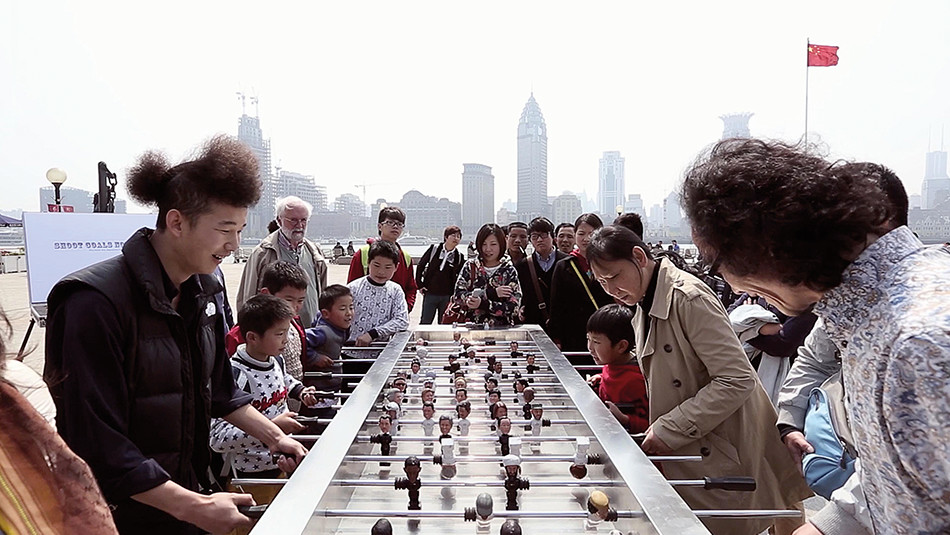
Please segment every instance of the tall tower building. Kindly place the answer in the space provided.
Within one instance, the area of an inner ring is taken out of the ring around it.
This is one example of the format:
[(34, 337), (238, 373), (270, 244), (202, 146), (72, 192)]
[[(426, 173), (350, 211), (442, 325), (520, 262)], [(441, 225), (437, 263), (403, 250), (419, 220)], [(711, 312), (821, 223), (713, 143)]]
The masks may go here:
[(540, 109), (532, 93), (523, 110), (518, 127), (518, 176), (517, 217), (526, 222), (537, 216), (548, 216), (549, 212), (547, 189), (547, 142), (546, 125)]
[(494, 177), (491, 172), (491, 166), (474, 163), (464, 163), (462, 177), (462, 229), (465, 235), (474, 235), (483, 224), (494, 221), (495, 212), (494, 205)]
[(625, 196), (624, 160), (619, 151), (605, 151), (600, 161), (599, 170), (598, 208), (602, 214), (613, 215), (617, 213), (617, 206), (624, 206)]
[(921, 191), (922, 197), (922, 207), (925, 209), (933, 209), (950, 200), (950, 178), (947, 173), (947, 165), (948, 153), (945, 151), (933, 151), (926, 154), (926, 169)]
[(751, 138), (749, 123), (750, 118), (755, 114), (750, 112), (741, 113), (728, 114), (718, 117), (723, 121), (724, 127), (721, 139), (740, 138)]
[(274, 214), (276, 199), (275, 186), (271, 169), (271, 155), (270, 140), (264, 140), (259, 118), (256, 113), (257, 107), (257, 97), (249, 97), (255, 108), (255, 117), (246, 114), (245, 103), (245, 96), (242, 92), (239, 96), (242, 103), (242, 115), (239, 120), (238, 139), (249, 147), (257, 157), (260, 167), (260, 178), (264, 185), (261, 197), (257, 204), (248, 210), (247, 223), (245, 235), (252, 238), (258, 238), (268, 235), (266, 229), (268, 222), (274, 218)]

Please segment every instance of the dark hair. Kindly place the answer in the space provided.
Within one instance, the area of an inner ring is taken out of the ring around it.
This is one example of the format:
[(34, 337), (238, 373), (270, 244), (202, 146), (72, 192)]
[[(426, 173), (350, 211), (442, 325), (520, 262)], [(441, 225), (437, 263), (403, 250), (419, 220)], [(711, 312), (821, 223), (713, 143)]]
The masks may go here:
[(635, 346), (635, 335), (632, 324), (633, 312), (627, 307), (616, 304), (610, 304), (599, 309), (588, 319), (586, 330), (590, 333), (599, 333), (607, 336), (613, 346), (622, 340), (626, 340), (631, 351)]
[(642, 220), (639, 214), (631, 212), (627, 212), (617, 216), (613, 222), (614, 225), (619, 225), (629, 229), (642, 238), (643, 238), (644, 229)]
[(889, 211), (888, 220), (893, 222), (895, 226), (906, 226), (908, 222), (909, 199), (901, 180), (893, 171), (882, 165), (871, 163), (853, 163), (842, 165), (840, 169), (852, 170), (876, 180), (886, 197)]
[(164, 154), (154, 151), (149, 151), (140, 156), (136, 164), (128, 171), (127, 188), (131, 197), (142, 204), (157, 206), (159, 210), (156, 225), (158, 229), (165, 229), (167, 213), (173, 209), (179, 210), (191, 224), (200, 216), (210, 211), (212, 202), (237, 207), (248, 207), (257, 203), (261, 194), (262, 185), (258, 161), (251, 150), (243, 143), (232, 137), (221, 135), (213, 138), (205, 144), (196, 159), (184, 162), (172, 167)]
[(378, 239), (370, 246), (367, 258), (368, 263), (377, 257), (381, 257), (392, 260), (397, 266), (399, 262), (399, 251), (396, 245), (384, 240)]
[(261, 289), (266, 288), (270, 294), (275, 294), (289, 286), (296, 289), (305, 290), (308, 288), (309, 281), (304, 271), (296, 264), (285, 261), (278, 261), (266, 267), (261, 275), (260, 284)]
[(498, 225), (491, 223), (487, 223), (480, 228), (476, 235), (475, 244), (479, 261), (484, 262), (484, 256), (482, 251), (482, 247), (484, 243), (489, 236), (495, 236), (499, 244), (499, 260), (505, 253), (505, 244), (506, 240), (505, 233)]
[(502, 228), (506, 238), (512, 228), (521, 228), (527, 230), (529, 226), (525, 223), (520, 221), (516, 221), (510, 223)]
[(270, 234), (277, 231), (280, 227), (280, 226), (276, 220), (275, 218), (268, 223), (267, 228), (268, 233)]
[(248, 333), (252, 332), (262, 335), (279, 321), (293, 318), (294, 314), (289, 305), (281, 299), (267, 294), (257, 294), (246, 301), (238, 313), (238, 323), (242, 337), (246, 338)]
[(334, 284), (326, 287), (320, 294), (318, 302), (318, 306), (320, 310), (330, 310), (336, 302), (339, 299), (346, 296), (352, 296), (350, 289), (346, 286), (338, 284)]
[(566, 222), (557, 225), (554, 231), (554, 233), (555, 237), (559, 233), (562, 228), (570, 227), (572, 230), (576, 228), (575, 227), (572, 223)]
[(528, 230), (529, 234), (534, 233), (546, 233), (553, 236), (554, 234), (554, 225), (550, 220), (544, 217), (535, 217), (530, 223)]
[(450, 225), (445, 228), (443, 234), (443, 238), (446, 239), (451, 235), (458, 234), (461, 239), (462, 232), (459, 227), (454, 225)]
[[(5, 343), (6, 339), (12, 332), (12, 326), (3, 310), (0, 308), (0, 371), (2, 371), (5, 366), (5, 361), (7, 357), (6, 352), (6, 347)], [(0, 380), (2, 380), (2, 374), (0, 374)]]
[(388, 206), (381, 209), (378, 215), (378, 224), (382, 224), (386, 219), (391, 219), (399, 222), (405, 224), (406, 220), (406, 216), (404, 212), (401, 208), (394, 206)]
[(423, 402), (422, 404), (422, 408), (429, 407), (434, 409), (432, 410), (435, 410), (435, 406), (433, 402)]
[(587, 249), (587, 258), (592, 265), (601, 262), (623, 260), (632, 260), (631, 254), (633, 247), (640, 247), (648, 259), (652, 260), (653, 256), (648, 248), (643, 242), (641, 238), (628, 228), (616, 225), (610, 225), (597, 230), (593, 233)]
[(681, 195), (682, 206), (691, 223), (696, 243), (703, 255), (735, 276), (758, 275), (791, 286), (803, 285), (815, 291), (824, 292), (840, 284), (843, 272), (852, 260), (854, 252), (865, 246), (868, 233), (881, 234), (889, 217), (889, 204), (877, 179), (850, 165), (831, 164), (803, 145), (752, 139), (730, 139), (719, 142), (701, 155), (686, 173)]
[(590, 226), (595, 229), (603, 228), (603, 223), (601, 219), (597, 214), (591, 213), (584, 213), (579, 216), (575, 221), (574, 225), (575, 229), (584, 223), (588, 224)]

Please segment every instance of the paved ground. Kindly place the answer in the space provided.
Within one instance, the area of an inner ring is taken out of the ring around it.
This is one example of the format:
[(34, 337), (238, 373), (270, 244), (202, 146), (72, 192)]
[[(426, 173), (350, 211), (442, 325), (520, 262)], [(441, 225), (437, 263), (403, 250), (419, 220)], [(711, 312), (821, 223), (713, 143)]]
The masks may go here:
[[(8, 349), (14, 353), (19, 349), (30, 323), (30, 315), (26, 273), (0, 274), (0, 305), (7, 315), (13, 327), (13, 335), (7, 337)], [(43, 366), (45, 350), (45, 330), (35, 325), (26, 348), (30, 352), (23, 361), (41, 374)], [(236, 314), (236, 304), (234, 298), (236, 294), (244, 264), (227, 263), (222, 265), (231, 304)], [(328, 283), (346, 284), (348, 266), (333, 265), (329, 265)], [(413, 326), (418, 325), (421, 314), (422, 299), (419, 295), (415, 308), (410, 314), (410, 321)]]

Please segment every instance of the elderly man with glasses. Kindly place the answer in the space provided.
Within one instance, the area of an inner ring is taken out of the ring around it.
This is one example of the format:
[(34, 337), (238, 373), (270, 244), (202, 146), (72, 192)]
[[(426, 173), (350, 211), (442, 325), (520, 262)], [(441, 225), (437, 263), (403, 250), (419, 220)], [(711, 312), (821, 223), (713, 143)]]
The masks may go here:
[[(378, 216), (378, 226), (379, 240), (387, 241), (395, 244), (400, 253), (399, 261), (394, 274), (391, 280), (402, 288), (405, 294), (408, 310), (411, 312), (415, 302), (418, 287), (413, 273), (412, 258), (406, 251), (402, 250), (397, 241), (405, 228), (406, 216), (402, 209), (394, 206), (388, 206), (381, 209)], [(368, 255), (370, 245), (368, 244), (357, 250), (351, 261), (348, 276), (348, 283), (368, 274), (368, 268), (369, 264)]]
[(278, 200), (276, 207), (276, 217), (277, 229), (265, 238), (261, 242), (252, 252), (243, 271), (237, 297), (239, 309), (245, 301), (258, 293), (260, 277), (266, 268), (277, 261), (287, 261), (299, 265), (307, 275), (309, 280), (305, 301), (300, 313), (301, 324), (305, 327), (310, 326), (319, 309), (318, 300), (320, 294), (327, 284), (327, 263), (319, 246), (305, 237), (307, 225), (312, 211), (312, 205), (294, 196), (289, 196)]

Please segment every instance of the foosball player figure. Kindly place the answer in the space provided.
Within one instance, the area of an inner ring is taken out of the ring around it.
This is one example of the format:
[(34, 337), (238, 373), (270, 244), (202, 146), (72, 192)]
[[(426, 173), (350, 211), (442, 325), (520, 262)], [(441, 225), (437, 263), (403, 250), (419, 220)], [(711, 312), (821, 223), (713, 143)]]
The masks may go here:
[(535, 403), (537, 402), (531, 404), (531, 418), (529, 424), (533, 436), (540, 436), (542, 427), (550, 427), (552, 422), (548, 419), (543, 419), (543, 407), (541, 403)]
[(606, 494), (601, 491), (594, 491), (590, 493), (587, 503), (587, 508), (589, 513), (588, 517), (585, 521), (585, 528), (587, 531), (596, 532), (598, 527), (603, 521), (607, 520), (612, 522), (617, 520), (617, 513), (609, 507), (609, 499)]
[[(502, 401), (499, 400), (489, 405), (490, 417), (496, 420), (501, 417), (500, 414), (507, 416), (507, 405)], [(497, 397), (500, 398), (500, 392), (496, 391), (497, 392)], [(495, 397), (494, 395), (491, 397)]]
[(494, 419), (495, 409), (495, 405), (500, 402), (501, 393), (498, 389), (494, 389), (489, 391), (487, 396), (488, 408), (490, 418)]
[(535, 395), (535, 390), (531, 387), (526, 387), (522, 393), (523, 401), (522, 410), (525, 421), (531, 418), (531, 407), (533, 403)]
[(422, 403), (435, 403), (435, 393), (434, 389), (430, 388), (424, 388), (420, 395)]
[(503, 379), (507, 378), (507, 375), (502, 373), (503, 371), (503, 364), (500, 360), (495, 362), (491, 370), (493, 375), (496, 379), (500, 381)]
[(428, 402), (422, 404), (422, 414), (424, 418), (421, 424), (425, 436), (433, 436), (433, 431), (436, 424), (436, 421), (433, 417), (435, 413), (435, 408), (433, 403)]
[(429, 349), (422, 347), (424, 348), (417, 348), (416, 353), (417, 361), (419, 359), (420, 365), (424, 365), (427, 357), (429, 353)]
[(500, 448), (502, 456), (511, 454), (509, 441), (511, 437), (510, 433), (511, 429), (511, 422), (509, 418), (505, 417), (498, 420), (498, 441), (500, 445)]
[(522, 378), (519, 378), (514, 381), (513, 386), (514, 391), (516, 396), (514, 399), (514, 403), (519, 406), (524, 404), (525, 402), (523, 393), (526, 388), (529, 388), (529, 384), (527, 380)]
[(467, 349), (472, 345), (471, 341), (467, 338), (466, 337), (462, 337), (459, 341), (463, 348)]
[(588, 453), (590, 445), (590, 439), (587, 437), (578, 437), (576, 440), (576, 450), (573, 462), (569, 470), (572, 476), (576, 479), (583, 479), (588, 473), (587, 465), (588, 459)]
[(395, 402), (386, 402), (384, 406), (384, 410), (389, 417), (393, 428), (397, 431), (400, 429), (399, 424), (399, 419), (402, 414), (401, 407)]
[(528, 354), (526, 357), (526, 370), (529, 375), (541, 370), (540, 366), (536, 365), (535, 362), (536, 356), (533, 354)]
[[(453, 478), (457, 472), (455, 463), (454, 440), (448, 433), (444, 433), (440, 439), (440, 443), (441, 455), (433, 461), (441, 465), (440, 480), (449, 480)], [(455, 494), (453, 487), (443, 487), (441, 493), (444, 498), (453, 498)], [(440, 427), (445, 416), (444, 414), (440, 419)], [(449, 420), (451, 423), (451, 416)]]
[(457, 344), (460, 341), (461, 337), (461, 333), (458, 331), (454, 331), (453, 334), (453, 342), (454, 340)]
[(414, 456), (409, 456), (404, 463), (404, 472), (407, 477), (400, 477), (395, 479), (394, 484), (395, 489), (400, 490), (408, 490), (409, 501), (408, 506), (408, 510), (420, 510), (421, 506), (419, 501), (421, 482), (419, 475), (421, 468), (420, 462), (418, 458)]
[(452, 385), (453, 389), (453, 393), (461, 388), (463, 389), (467, 388), (467, 383), (463, 377), (454, 377)]
[(371, 529), (371, 535), (392, 535), (392, 527), (390, 522), (386, 519), (378, 519)]
[(488, 394), (492, 391), (498, 389), (498, 381), (494, 377), (486, 376), (485, 383), (484, 387), (486, 396), (486, 401), (488, 401)]
[[(398, 407), (400, 414), (402, 410), (402, 404), (404, 397), (404, 393), (397, 388), (392, 388), (387, 391), (385, 395), (387, 401), (390, 402), (395, 403)], [(394, 387), (396, 382), (400, 380), (397, 379), (394, 383)], [(405, 386), (404, 379), (402, 385)]]
[(481, 493), (476, 497), (475, 510), (476, 534), (486, 534), (490, 532), (491, 522), (493, 518), (493, 500), (490, 494), (486, 493)]
[(454, 354), (448, 354), (448, 365), (443, 367), (443, 370), (447, 371), (454, 374), (454, 372), (461, 369), (461, 365), (458, 361), (458, 355)]
[(518, 510), (519, 508), (517, 499), (519, 490), (527, 490), (530, 486), (528, 479), (520, 477), (520, 459), (518, 456), (509, 454), (504, 456), (502, 460), (506, 472), (505, 486), (507, 498), (506, 510)]
[(450, 414), (446, 413), (440, 415), (439, 421), (440, 435), (440, 440), (446, 438), (452, 438), (450, 433), (452, 429), (454, 423), (453, 418)]
[(429, 345), (428, 344), (430, 343), (428, 341), (422, 338), (418, 338), (415, 343), (417, 352), (419, 348)]
[(510, 353), (511, 358), (517, 358), (523, 356), (523, 353), (519, 351), (519, 345), (517, 341), (511, 341), (509, 345)]
[[(393, 382), (393, 387), (404, 395), (405, 395), (407, 388), (407, 379), (404, 377), (397, 377)], [(401, 375), (405, 375), (405, 372), (400, 372)]]
[(517, 520), (513, 519), (508, 519), (503, 524), (500, 529), (500, 535), (522, 535), (522, 529), (520, 525)]
[(471, 423), (468, 419), (468, 417), (471, 411), (471, 404), (468, 400), (460, 402), (456, 406), (458, 418), (457, 426), (461, 436), (468, 436)]
[(463, 387), (459, 388), (456, 388), (455, 394), (455, 398), (456, 404), (461, 403), (467, 401), (467, 388)]
[(497, 357), (493, 353), (489, 353), (486, 357), (487, 366), (488, 370), (488, 373), (493, 373), (494, 367), (495, 362), (497, 361)]
[(421, 363), (418, 359), (414, 359), (411, 363), (410, 368), (410, 381), (415, 384), (419, 383), (422, 379), (421, 367)]
[[(390, 433), (392, 429), (392, 419), (387, 413), (379, 417), (378, 425), (380, 432), (379, 434), (370, 435), (370, 443), (380, 444), (381, 456), (391, 456), (391, 447), (392, 437)], [(383, 466), (389, 466), (388, 462), (384, 463), (379, 463)]]

